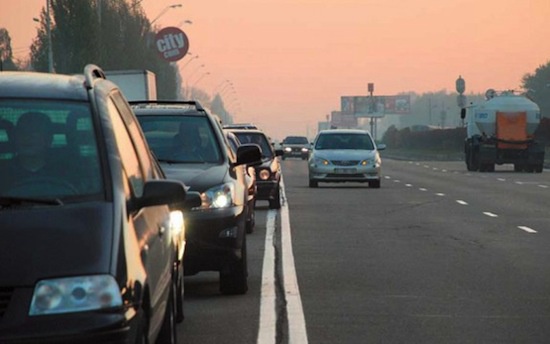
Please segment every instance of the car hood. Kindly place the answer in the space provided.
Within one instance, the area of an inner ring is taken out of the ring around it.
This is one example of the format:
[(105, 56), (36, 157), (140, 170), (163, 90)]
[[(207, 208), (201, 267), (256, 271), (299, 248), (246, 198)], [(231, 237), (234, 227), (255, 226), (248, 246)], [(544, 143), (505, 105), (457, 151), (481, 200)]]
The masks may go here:
[(161, 166), (167, 178), (182, 181), (185, 185), (189, 187), (191, 191), (203, 192), (214, 186), (222, 184), (225, 179), (228, 172), (228, 166), (225, 164), (185, 164), (177, 163), (175, 164), (161, 163)]
[(328, 160), (362, 160), (376, 157), (377, 151), (373, 150), (361, 150), (339, 149), (336, 150), (318, 150), (314, 151), (314, 157), (327, 159)]
[(73, 204), (62, 206), (50, 206), (0, 209), (0, 286), (33, 286), (37, 280), (51, 277), (74, 276), (103, 273), (108, 273), (110, 268), (113, 237), (113, 203), (97, 202), (98, 203)]

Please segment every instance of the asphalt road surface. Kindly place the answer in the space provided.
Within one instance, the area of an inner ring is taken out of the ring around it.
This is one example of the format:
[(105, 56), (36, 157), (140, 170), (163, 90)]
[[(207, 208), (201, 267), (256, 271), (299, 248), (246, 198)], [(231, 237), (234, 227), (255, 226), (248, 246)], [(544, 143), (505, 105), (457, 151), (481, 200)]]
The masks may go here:
[[(516, 173), (509, 167), (499, 165), (494, 173), (467, 172), (463, 162), (413, 162), (384, 159), (381, 189), (371, 189), (365, 184), (319, 184), (319, 188), (308, 188), (307, 161), (287, 159), (283, 163), (285, 199), (281, 211), (268, 210), (267, 203), (258, 202), (256, 232), (248, 236), (249, 264), (249, 291), (246, 295), (227, 297), (219, 294), (217, 274), (205, 273), (186, 278), (186, 320), (178, 327), (181, 343), (490, 343), (550, 343), (550, 282), (548, 265), (550, 261), (550, 175), (547, 170), (541, 174)], [(265, 254), (271, 250), (274, 246), (274, 289), (264, 283)], [(265, 306), (272, 304), (270, 297), (275, 299), (273, 317), (263, 317)], [(285, 230), (291, 237), (290, 258), (285, 253)], [(274, 227), (273, 241), (269, 240), (269, 227)], [(292, 268), (283, 265), (293, 261)], [(291, 285), (295, 274), (296, 286)]]

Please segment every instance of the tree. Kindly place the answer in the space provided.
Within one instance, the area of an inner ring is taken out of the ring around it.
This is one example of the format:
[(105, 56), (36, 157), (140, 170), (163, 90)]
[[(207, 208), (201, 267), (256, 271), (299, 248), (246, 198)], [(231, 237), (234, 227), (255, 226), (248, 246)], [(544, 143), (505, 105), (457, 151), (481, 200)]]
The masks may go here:
[(546, 64), (538, 67), (533, 74), (527, 74), (522, 78), (523, 88), (526, 92), (527, 96), (540, 106), (542, 117), (550, 117), (550, 60)]
[(4, 71), (15, 70), (19, 70), (13, 60), (13, 53), (11, 45), (11, 38), (8, 31), (4, 28), (0, 28), (0, 70), (6, 70)]

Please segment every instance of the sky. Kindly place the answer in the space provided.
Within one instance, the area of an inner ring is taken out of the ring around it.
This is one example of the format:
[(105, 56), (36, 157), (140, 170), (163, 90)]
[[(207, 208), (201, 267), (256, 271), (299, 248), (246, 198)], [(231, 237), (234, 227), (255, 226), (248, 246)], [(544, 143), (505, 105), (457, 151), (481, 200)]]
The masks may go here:
[[(141, 5), (149, 19), (160, 29), (167, 26), (179, 26), (188, 36), (190, 54), (177, 62), (185, 81), (211, 94), (219, 91), (236, 122), (254, 122), (275, 139), (281, 139), (288, 135), (315, 135), (318, 121), (324, 121), (329, 114), (340, 109), (340, 97), (367, 95), (368, 83), (374, 83), (374, 95), (393, 95), (405, 92), (425, 93), (444, 90), (455, 92), (455, 81), (460, 74), (466, 81), (466, 93), (483, 93), (490, 88), (498, 90), (519, 89), (522, 77), (550, 61), (550, 0), (142, 0)], [(26, 59), (38, 24), (31, 19), (39, 15), (47, 0), (0, 0), (0, 26), (8, 29), (16, 57)], [(179, 3), (181, 7), (165, 9)]]

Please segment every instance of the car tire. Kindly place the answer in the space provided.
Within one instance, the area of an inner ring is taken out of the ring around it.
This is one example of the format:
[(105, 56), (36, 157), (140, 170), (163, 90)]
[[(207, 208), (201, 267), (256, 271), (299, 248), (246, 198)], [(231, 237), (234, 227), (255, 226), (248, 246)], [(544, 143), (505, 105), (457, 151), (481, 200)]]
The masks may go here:
[(176, 300), (176, 283), (172, 281), (170, 288), (170, 293), (166, 307), (163, 323), (156, 342), (158, 344), (177, 344), (176, 311), (177, 313)]
[(318, 186), (318, 182), (314, 180), (310, 179), (309, 180), (309, 187), (312, 188), (317, 188)]
[(373, 181), (369, 181), (368, 183), (370, 188), (380, 188), (381, 183), (380, 180), (375, 180)]
[(272, 209), (279, 209), (281, 208), (280, 193), (280, 186), (278, 186), (277, 189), (276, 194), (273, 199), (269, 200), (269, 208)]
[(241, 259), (235, 263), (230, 273), (226, 273), (220, 272), (220, 293), (227, 295), (232, 295), (245, 294), (248, 290), (248, 280), (247, 257), (246, 236), (244, 236), (243, 241), (242, 248), (242, 252)]

